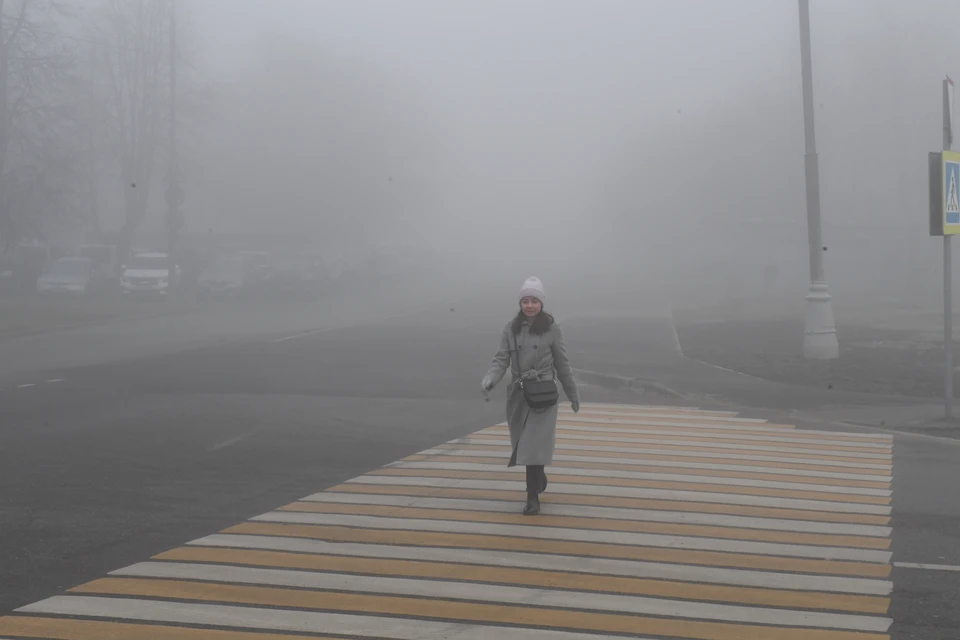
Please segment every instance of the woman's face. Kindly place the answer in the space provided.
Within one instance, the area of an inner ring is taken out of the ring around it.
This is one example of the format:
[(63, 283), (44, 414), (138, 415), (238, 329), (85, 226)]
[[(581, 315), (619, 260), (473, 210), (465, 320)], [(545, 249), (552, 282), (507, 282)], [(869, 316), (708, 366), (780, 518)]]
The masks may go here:
[(531, 318), (536, 317), (542, 310), (542, 304), (539, 299), (532, 297), (526, 297), (521, 300), (521, 307), (522, 311), (526, 317)]

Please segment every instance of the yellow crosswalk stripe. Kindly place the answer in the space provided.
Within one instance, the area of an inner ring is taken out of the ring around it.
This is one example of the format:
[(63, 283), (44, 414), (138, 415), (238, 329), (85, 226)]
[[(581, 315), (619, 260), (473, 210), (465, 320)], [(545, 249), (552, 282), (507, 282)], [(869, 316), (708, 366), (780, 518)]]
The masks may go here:
[[(747, 487), (723, 486), (707, 483), (632, 480), (623, 478), (587, 477), (574, 476), (557, 473), (552, 476), (558, 481), (572, 484), (661, 489), (670, 489), (765, 496), (773, 497), (883, 505), (890, 504), (890, 498), (877, 496), (869, 496), (767, 488), (763, 487)], [(445, 470), (390, 468), (371, 472), (371, 476), (398, 476), (444, 478), (456, 479), (464, 477), (463, 472)], [(510, 472), (468, 471), (468, 478), (495, 480), (517, 480), (517, 473)]]
[(28, 616), (0, 618), (0, 634), (22, 638), (66, 640), (267, 640), (339, 640), (331, 636), (281, 634), (190, 628), (182, 626), (173, 626), (70, 619), (44, 618)]
[[(781, 518), (839, 523), (866, 524), (883, 526), (889, 524), (891, 517), (852, 513), (840, 513), (767, 507), (756, 507), (739, 505), (640, 499), (605, 496), (552, 494), (549, 498), (550, 503), (568, 505), (593, 505), (605, 507), (636, 509), (653, 509), (722, 514), (752, 517)], [(396, 486), (373, 486), (358, 484), (345, 484), (330, 488), (330, 492), (384, 494), (475, 499), (507, 500), (516, 503), (526, 497), (523, 491), (465, 489), (450, 487), (424, 487), (404, 485)]]
[[(700, 442), (693, 444), (671, 438), (667, 440), (636, 442), (617, 440), (602, 441), (567, 437), (562, 434), (557, 434), (556, 443), (578, 449), (591, 450), (589, 442), (595, 442), (597, 446), (605, 446), (626, 456), (641, 454), (644, 455), (651, 451), (670, 452), (674, 455), (686, 453), (717, 453), (729, 456), (754, 456), (766, 458), (788, 458), (795, 462), (813, 464), (828, 462), (866, 464), (876, 467), (891, 468), (892, 463), (889, 455), (868, 453), (826, 450), (814, 453), (803, 451), (790, 450), (784, 447), (771, 447), (741, 443), (719, 443), (709, 444)], [(504, 435), (479, 434), (466, 439), (462, 444), (502, 444)]]
[[(761, 473), (746, 471), (733, 473), (724, 471), (715, 471), (707, 469), (686, 469), (682, 472), (687, 475), (723, 478), (734, 477), (761, 480), (790, 482), (859, 488), (889, 489), (892, 483), (888, 481), (852, 480), (837, 480), (839, 479)], [(556, 470), (569, 469), (610, 469), (640, 472), (664, 472), (662, 467), (606, 462), (578, 462), (555, 462), (551, 467)], [(405, 461), (430, 461), (435, 462), (489, 464), (490, 459), (483, 457), (430, 455), (416, 454), (403, 459)]]
[(481, 604), (461, 601), (347, 593), (213, 583), (125, 578), (104, 578), (73, 589), (73, 593), (160, 598), (173, 598), (203, 602), (223, 602), (304, 609), (333, 610), (367, 614), (414, 616), (430, 619), (484, 623), (522, 625), (531, 627), (613, 633), (646, 634), (688, 639), (721, 640), (739, 640), (775, 637), (779, 640), (879, 640), (887, 638), (881, 634), (819, 629), (745, 625), (722, 622), (705, 622), (524, 606), (513, 604)]
[(777, 532), (738, 528), (689, 525), (679, 525), (606, 519), (553, 516), (546, 515), (535, 519), (526, 518), (520, 514), (473, 511), (428, 509), (357, 504), (328, 504), (305, 502), (298, 502), (278, 509), (284, 511), (320, 513), (359, 514), (363, 515), (452, 520), (508, 524), (518, 524), (541, 527), (565, 527), (570, 528), (649, 533), (683, 536), (697, 536), (773, 542), (802, 545), (843, 546), (876, 549), (889, 549), (890, 539), (856, 536), (824, 535), (787, 532)]
[[(768, 466), (771, 462), (746, 457), (725, 457), (722, 453), (715, 456), (703, 457), (684, 455), (683, 450), (673, 454), (650, 450), (636, 453), (613, 451), (581, 450), (591, 457), (602, 458), (633, 458), (639, 462), (650, 459), (693, 463), (707, 461), (725, 464), (736, 464), (746, 466)], [(509, 458), (510, 448), (509, 443), (504, 441), (495, 441), (491, 444), (445, 444), (436, 446), (435, 449), (475, 451), (495, 450), (504, 451)], [(830, 472), (838, 470), (838, 466), (825, 466), (814, 462), (806, 463), (799, 461), (785, 462), (779, 460), (772, 462), (783, 469), (809, 470)], [(882, 472), (888, 473), (892, 465), (882, 462), (872, 466), (878, 469), (860, 468), (856, 466), (840, 466), (844, 471), (851, 474), (872, 475)]]
[(538, 552), (562, 555), (672, 563), (831, 575), (844, 575), (877, 578), (887, 578), (892, 568), (888, 564), (799, 558), (648, 547), (604, 543), (574, 542), (516, 537), (438, 532), (368, 529), (356, 527), (248, 522), (226, 529), (223, 533), (309, 538), (334, 542), (355, 542), (377, 544), (400, 544), (454, 548)]
[(51, 640), (268, 640), (345, 637), (405, 640), (446, 636), (466, 640), (582, 640), (621, 636), (690, 640), (889, 640), (893, 439), (886, 435), (804, 430), (725, 412), (682, 408), (584, 404), (579, 415), (561, 408), (555, 457), (539, 517), (519, 514), (525, 494), (522, 469), (505, 468), (510, 449), (506, 426), (497, 425), (435, 447), (210, 535), (0, 617), (0, 638)]
[[(626, 433), (670, 432), (679, 433), (693, 433), (703, 436), (714, 435), (741, 436), (758, 439), (767, 439), (784, 442), (798, 442), (825, 441), (849, 444), (870, 444), (877, 448), (889, 449), (893, 444), (888, 440), (879, 441), (871, 440), (865, 442), (862, 438), (852, 437), (842, 434), (813, 433), (805, 431), (777, 429), (755, 426), (737, 426), (730, 428), (722, 428), (706, 423), (690, 423), (680, 427), (673, 425), (663, 425), (653, 422), (608, 423), (604, 422), (566, 422), (559, 420), (558, 431), (605, 433), (613, 434)], [(502, 430), (505, 425), (499, 425), (483, 430), (488, 431)]]

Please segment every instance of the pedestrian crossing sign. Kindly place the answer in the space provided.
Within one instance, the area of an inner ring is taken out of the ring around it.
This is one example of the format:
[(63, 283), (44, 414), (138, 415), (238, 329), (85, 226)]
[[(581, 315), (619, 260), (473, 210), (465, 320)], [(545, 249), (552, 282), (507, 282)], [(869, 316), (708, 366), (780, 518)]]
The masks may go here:
[(960, 234), (960, 153), (947, 151), (930, 153), (930, 227), (931, 235), (938, 236)]
[(944, 220), (945, 226), (950, 225), (960, 225), (960, 192), (957, 191), (960, 186), (960, 161), (955, 161), (945, 160), (944, 165)]

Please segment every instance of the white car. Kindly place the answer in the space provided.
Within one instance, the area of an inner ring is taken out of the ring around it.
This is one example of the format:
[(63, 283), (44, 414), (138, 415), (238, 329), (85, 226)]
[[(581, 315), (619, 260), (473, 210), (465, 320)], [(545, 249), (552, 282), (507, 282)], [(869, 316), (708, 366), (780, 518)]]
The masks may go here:
[[(121, 290), (124, 295), (135, 294), (150, 294), (165, 295), (170, 291), (171, 283), (169, 268), (170, 259), (167, 253), (140, 253), (134, 255), (130, 261), (122, 267)], [(174, 265), (173, 282), (174, 287), (179, 282), (181, 271), (179, 266)]]
[(82, 295), (87, 294), (93, 288), (94, 273), (92, 261), (87, 258), (65, 257), (57, 260), (48, 266), (37, 280), (37, 291), (42, 294), (53, 294), (58, 293)]

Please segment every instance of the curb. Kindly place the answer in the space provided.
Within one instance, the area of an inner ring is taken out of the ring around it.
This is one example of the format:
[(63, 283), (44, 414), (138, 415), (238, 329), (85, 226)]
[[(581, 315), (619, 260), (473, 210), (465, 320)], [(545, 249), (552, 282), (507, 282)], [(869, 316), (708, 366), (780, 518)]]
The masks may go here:
[(679, 399), (687, 399), (686, 395), (659, 383), (640, 379), (580, 369), (572, 369), (578, 380), (588, 384), (592, 384), (611, 389), (633, 391), (644, 393), (653, 392)]

